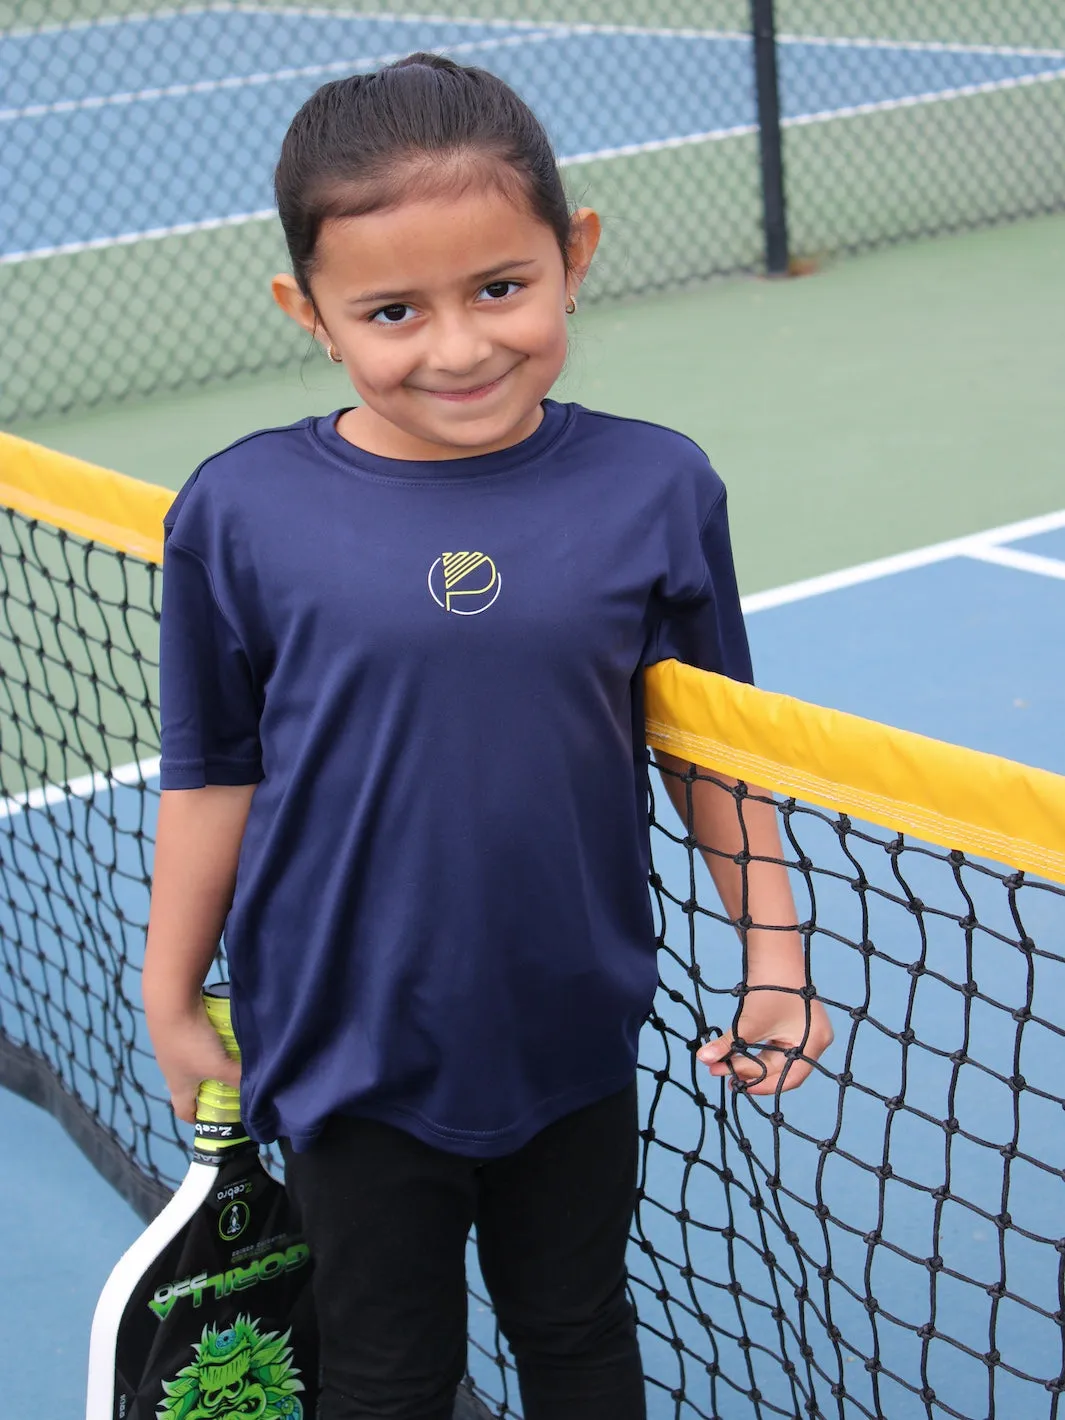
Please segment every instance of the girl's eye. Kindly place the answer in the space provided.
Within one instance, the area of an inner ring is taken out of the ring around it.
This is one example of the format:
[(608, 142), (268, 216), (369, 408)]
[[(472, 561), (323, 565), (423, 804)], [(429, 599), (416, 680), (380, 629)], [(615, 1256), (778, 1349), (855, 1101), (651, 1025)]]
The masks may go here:
[(489, 283), (482, 289), (482, 293), (487, 295), (494, 301), (504, 299), (510, 296), (516, 291), (522, 289), (521, 283), (508, 280), (501, 280)]
[(374, 323), (399, 325), (407, 322), (408, 313), (413, 313), (413, 308), (403, 303), (395, 303), (384, 307), (375, 312), (369, 319)]

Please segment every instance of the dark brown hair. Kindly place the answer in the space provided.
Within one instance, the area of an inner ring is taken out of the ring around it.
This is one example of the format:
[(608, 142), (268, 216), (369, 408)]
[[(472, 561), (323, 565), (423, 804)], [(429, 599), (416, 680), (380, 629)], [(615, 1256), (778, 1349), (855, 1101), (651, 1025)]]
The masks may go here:
[(543, 126), (517, 94), (495, 75), (476, 67), (464, 67), (435, 54), (416, 53), (374, 73), (356, 75), (323, 85), (303, 104), (287, 131), (275, 173), (275, 194), (295, 277), (305, 295), (310, 296), (309, 280), (321, 225), (327, 218), (352, 217), (394, 206), (407, 197), (458, 191), (475, 183), (494, 186), (521, 203), (554, 232), (567, 267), (571, 218), (553, 150)]

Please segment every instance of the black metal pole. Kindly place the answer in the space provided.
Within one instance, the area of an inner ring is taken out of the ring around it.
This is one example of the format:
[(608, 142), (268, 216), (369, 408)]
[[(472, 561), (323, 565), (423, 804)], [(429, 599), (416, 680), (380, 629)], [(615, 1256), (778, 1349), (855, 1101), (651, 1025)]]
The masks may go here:
[(779, 98), (774, 10), (774, 0), (750, 0), (761, 161), (766, 265), (768, 275), (785, 275), (789, 268), (789, 260)]

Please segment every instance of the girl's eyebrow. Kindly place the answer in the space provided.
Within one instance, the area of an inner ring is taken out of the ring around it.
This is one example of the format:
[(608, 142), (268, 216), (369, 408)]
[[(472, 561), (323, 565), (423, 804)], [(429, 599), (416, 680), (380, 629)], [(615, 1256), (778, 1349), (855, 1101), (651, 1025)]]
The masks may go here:
[[(402, 302), (419, 293), (415, 288), (404, 290), (365, 292), (348, 299), (348, 304), (355, 305), (371, 303)], [(472, 274), (468, 279), (472, 282), (486, 283), (506, 272), (512, 271), (536, 264), (535, 257), (504, 262), (486, 271)]]

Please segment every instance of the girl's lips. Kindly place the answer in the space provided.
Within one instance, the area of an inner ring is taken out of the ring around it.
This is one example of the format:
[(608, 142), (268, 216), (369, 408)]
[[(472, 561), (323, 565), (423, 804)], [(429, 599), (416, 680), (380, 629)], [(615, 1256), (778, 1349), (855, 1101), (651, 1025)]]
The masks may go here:
[(506, 377), (505, 373), (489, 383), (465, 390), (457, 391), (425, 390), (432, 396), (453, 402), (470, 402), (484, 397), (496, 389)]

